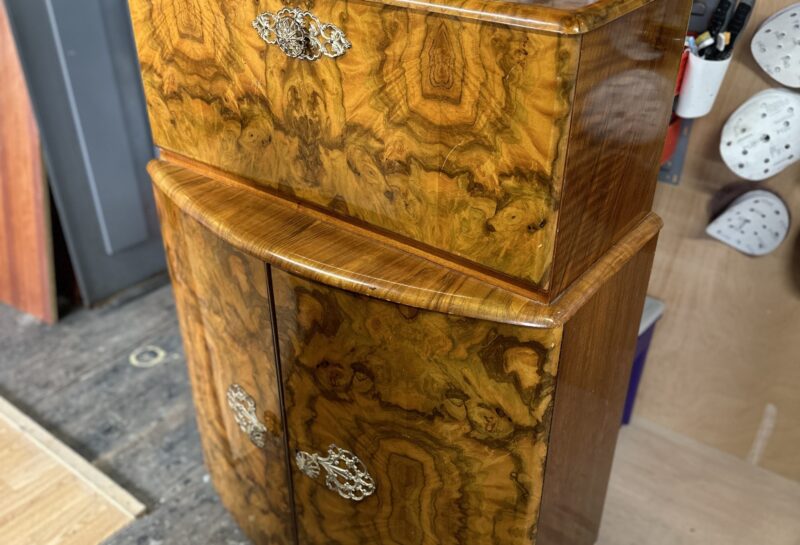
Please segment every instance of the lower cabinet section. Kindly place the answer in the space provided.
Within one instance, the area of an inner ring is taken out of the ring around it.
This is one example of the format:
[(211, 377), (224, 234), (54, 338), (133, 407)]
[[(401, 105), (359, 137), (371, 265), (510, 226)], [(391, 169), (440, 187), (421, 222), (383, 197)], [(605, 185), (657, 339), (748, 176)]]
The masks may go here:
[(636, 334), (655, 243), (654, 238), (585, 297), (563, 323), (544, 328), (467, 317), (385, 301), (323, 283), (237, 250), (219, 235), (156, 190), (193, 388), (206, 461), (222, 500), (256, 545), (590, 545), (596, 538)]

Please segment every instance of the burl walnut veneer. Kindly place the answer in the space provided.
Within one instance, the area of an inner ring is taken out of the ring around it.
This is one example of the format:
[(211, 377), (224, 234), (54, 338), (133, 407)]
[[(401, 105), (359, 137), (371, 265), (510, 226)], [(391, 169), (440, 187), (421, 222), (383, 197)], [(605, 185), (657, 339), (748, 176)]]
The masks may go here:
[(554, 0), (548, 3), (476, 0), (286, 0), (130, 0), (153, 133), (162, 158), (150, 164), (183, 333), (206, 460), (221, 498), (254, 543), (286, 545), (588, 545), (595, 542), (660, 220), (649, 211), (690, 2), (686, 0)]

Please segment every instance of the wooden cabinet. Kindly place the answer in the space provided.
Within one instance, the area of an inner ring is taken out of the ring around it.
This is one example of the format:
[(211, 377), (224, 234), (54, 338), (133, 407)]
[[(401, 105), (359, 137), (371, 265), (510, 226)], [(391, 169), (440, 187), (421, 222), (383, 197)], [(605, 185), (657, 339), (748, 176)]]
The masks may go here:
[(207, 463), (223, 501), (256, 544), (307, 545), (522, 545), (590, 545), (596, 538), (643, 301), (660, 222), (649, 210), (688, 8), (685, 0), (600, 0), (595, 3), (434, 2), (423, 6), (400, 0), (335, 0), (326, 2), (130, 0), (154, 135), (163, 155), (150, 165), (177, 299)]

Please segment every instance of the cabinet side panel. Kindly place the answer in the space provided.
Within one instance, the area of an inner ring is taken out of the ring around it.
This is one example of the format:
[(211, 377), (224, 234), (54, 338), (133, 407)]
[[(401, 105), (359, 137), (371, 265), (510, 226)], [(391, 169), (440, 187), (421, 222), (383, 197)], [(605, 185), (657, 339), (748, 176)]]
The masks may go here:
[[(294, 542), (284, 438), (271, 327), (271, 314), (265, 265), (225, 244), (194, 220), (184, 214), (160, 192), (156, 190), (156, 195), (183, 338), (206, 462), (215, 485), (224, 503), (256, 545), (287, 545)], [(228, 388), (238, 384), (255, 402), (255, 416), (265, 429), (261, 437), (263, 448), (259, 448), (239, 427), (227, 399)]]
[(691, 0), (655, 0), (650, 4), (583, 37), (565, 176), (564, 199), (560, 209), (558, 235), (552, 279), (552, 294), (560, 293), (644, 218), (651, 209), (664, 139), (672, 109), (676, 75), (682, 51)]
[(313, 480), (293, 467), (299, 539), (304, 545), (352, 544), (389, 545), (515, 545), (532, 542), (535, 538), (561, 330), (524, 328), (418, 310), (330, 288), (272, 268), (290, 449), (325, 455), (332, 443), (357, 455), (376, 482), (376, 492), (359, 503), (342, 497), (324, 484), (325, 470)]
[(546, 472), (537, 545), (591, 545), (596, 541), (611, 467), (634, 355), (637, 334), (656, 243), (655, 238), (605, 285), (564, 327), (559, 374)]

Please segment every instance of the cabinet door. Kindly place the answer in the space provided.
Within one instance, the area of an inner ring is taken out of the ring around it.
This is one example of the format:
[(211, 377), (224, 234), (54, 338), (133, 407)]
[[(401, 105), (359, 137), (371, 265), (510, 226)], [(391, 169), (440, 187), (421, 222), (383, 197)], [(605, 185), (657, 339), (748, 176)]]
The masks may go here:
[[(271, 269), (299, 538), (304, 545), (353, 544), (387, 545), (391, 544), (496, 545), (530, 543), (535, 537), (560, 344), (561, 330), (532, 329), (432, 313), (347, 293)], [(330, 473), (338, 473), (337, 479), (325, 482)], [(296, 455), (307, 474), (295, 463)], [(348, 475), (361, 477), (348, 483)]]
[(162, 194), (156, 191), (165, 243), (184, 342), (205, 459), (215, 485), (224, 503), (256, 545), (288, 545), (294, 542), (285, 444), (275, 357), (266, 268), (265, 264), (233, 249), (179, 209)]

